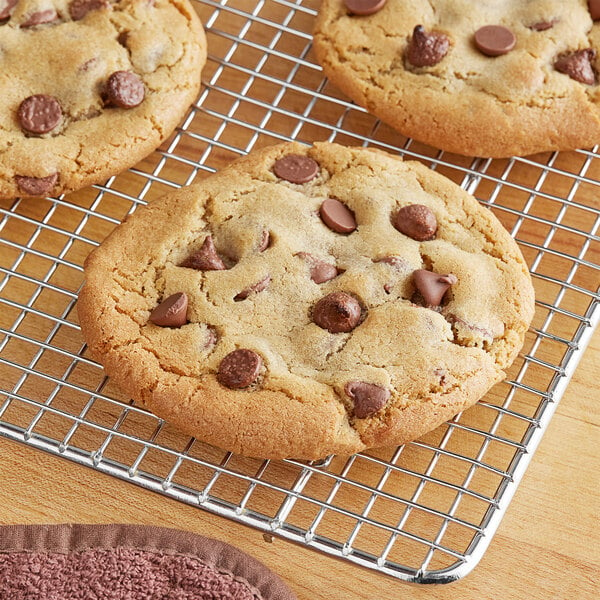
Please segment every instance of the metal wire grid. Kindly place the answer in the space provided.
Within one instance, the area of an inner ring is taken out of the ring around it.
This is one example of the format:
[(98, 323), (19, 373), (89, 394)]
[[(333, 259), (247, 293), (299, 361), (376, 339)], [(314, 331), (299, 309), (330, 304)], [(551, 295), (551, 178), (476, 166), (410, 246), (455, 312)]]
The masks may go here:
[[(595, 151), (496, 161), (450, 156), (402, 138), (341, 96), (324, 78), (311, 57), (311, 27), (317, 1), (197, 1), (196, 6), (208, 33), (210, 53), (201, 96), (171, 139), (134, 169), (74, 195), (34, 202), (17, 200), (1, 204), (0, 303), (0, 434), (259, 529), (402, 579), (419, 582), (447, 582), (467, 574), (483, 555), (599, 319), (600, 211), (598, 207), (600, 160)], [(458, 182), (495, 213), (519, 242), (531, 268), (538, 298), (536, 317), (522, 353), (503, 383), (493, 389), (480, 403), (418, 441), (402, 447), (312, 463), (245, 459), (184, 437), (161, 420), (131, 404), (103, 375), (101, 368), (87, 357), (73, 310), (82, 279), (82, 260), (125, 215), (168, 189), (186, 184), (258, 146), (284, 140), (312, 141), (316, 139), (383, 148), (422, 161)]]

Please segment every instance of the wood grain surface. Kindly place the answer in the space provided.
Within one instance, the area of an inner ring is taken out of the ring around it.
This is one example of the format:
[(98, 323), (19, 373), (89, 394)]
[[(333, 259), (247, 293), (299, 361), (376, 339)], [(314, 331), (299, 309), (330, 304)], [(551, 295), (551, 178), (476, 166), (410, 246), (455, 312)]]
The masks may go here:
[(497, 533), (480, 563), (467, 577), (454, 583), (425, 587), (406, 584), (389, 577), (321, 554), (278, 538), (268, 543), (260, 532), (77, 465), (10, 441), (0, 439), (0, 523), (137, 523), (179, 528), (226, 541), (257, 558), (283, 577), (300, 599), (448, 599), (477, 600), (486, 599), (595, 600), (600, 595), (600, 504), (599, 500), (600, 434), (600, 385), (597, 380), (600, 361), (600, 332), (596, 332)]

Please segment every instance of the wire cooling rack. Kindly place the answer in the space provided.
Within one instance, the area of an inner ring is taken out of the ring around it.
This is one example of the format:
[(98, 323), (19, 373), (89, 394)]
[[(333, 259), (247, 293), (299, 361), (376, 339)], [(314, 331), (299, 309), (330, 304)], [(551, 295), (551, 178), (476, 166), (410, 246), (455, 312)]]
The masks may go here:
[[(201, 95), (173, 136), (141, 164), (101, 185), (62, 198), (1, 202), (0, 268), (0, 435), (10, 438), (281, 537), (403, 579), (418, 582), (449, 582), (469, 572), (485, 551), (599, 319), (600, 245), (599, 231), (600, 157), (595, 150), (496, 161), (452, 156), (404, 139), (350, 102), (325, 80), (311, 53), (311, 30), (318, 1), (196, 1), (195, 5), (208, 33), (209, 57)], [(475, 406), (412, 444), (343, 458), (334, 456), (320, 463), (251, 460), (212, 448), (182, 435), (161, 420), (133, 405), (104, 377), (102, 369), (86, 355), (74, 308), (82, 279), (82, 260), (127, 214), (166, 191), (205, 176), (252, 149), (285, 140), (326, 140), (380, 148), (421, 161), (451, 178), (474, 195), (498, 217), (518, 241), (530, 267), (536, 288), (537, 310), (522, 353), (504, 381)]]

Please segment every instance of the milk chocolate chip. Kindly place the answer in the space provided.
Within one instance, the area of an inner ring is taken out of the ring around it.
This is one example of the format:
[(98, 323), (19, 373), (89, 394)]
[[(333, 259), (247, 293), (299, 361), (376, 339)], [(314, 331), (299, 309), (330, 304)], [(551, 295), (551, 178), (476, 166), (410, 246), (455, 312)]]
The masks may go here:
[(540, 21), (528, 26), (528, 28), (534, 31), (545, 31), (552, 28), (555, 24), (556, 22), (554, 19), (547, 21)]
[(336, 277), (339, 273), (338, 269), (333, 265), (319, 259), (311, 254), (304, 252), (300, 252), (296, 255), (306, 261), (309, 266), (310, 274), (312, 281), (318, 284), (328, 281)]
[(319, 171), (319, 167), (318, 163), (308, 156), (295, 154), (289, 154), (279, 159), (274, 163), (273, 170), (276, 175), (280, 178), (295, 184), (301, 184), (309, 182), (316, 177)]
[(51, 23), (58, 20), (58, 16), (55, 10), (53, 8), (34, 12), (30, 15), (27, 20), (20, 25), (21, 28), (26, 28), (33, 27), (38, 25)]
[(413, 272), (413, 282), (415, 286), (420, 293), (427, 306), (439, 306), (445, 294), (451, 285), (456, 284), (458, 280), (455, 275), (451, 274), (444, 275), (422, 269)]
[(361, 317), (361, 307), (358, 301), (352, 296), (344, 292), (337, 291), (329, 294), (317, 302), (313, 309), (312, 317), (314, 322), (320, 327), (327, 330), (331, 333), (350, 332), (360, 323)]
[(219, 366), (217, 374), (217, 379), (221, 385), (233, 389), (241, 389), (249, 386), (256, 381), (262, 367), (262, 358), (254, 351), (247, 349), (236, 349), (224, 357)]
[(387, 0), (343, 0), (348, 10), (352, 14), (362, 16), (369, 15), (379, 11), (385, 5)]
[(406, 56), (409, 63), (417, 67), (423, 67), (432, 66), (440, 62), (447, 54), (449, 47), (449, 39), (445, 34), (437, 32), (427, 32), (422, 25), (418, 25), (413, 29), (413, 34), (408, 46)]
[(351, 233), (356, 229), (357, 225), (353, 212), (344, 204), (338, 200), (333, 198), (327, 198), (322, 204), (320, 208), (320, 216), (324, 223), (333, 231), (339, 233)]
[(588, 7), (590, 14), (590, 15), (593, 20), (597, 20), (600, 19), (600, 0), (588, 0)]
[(145, 90), (144, 85), (140, 77), (134, 73), (127, 71), (116, 71), (110, 75), (104, 90), (107, 105), (123, 108), (133, 108), (139, 105), (144, 100), (145, 94)]
[(267, 249), (270, 245), (271, 239), (270, 232), (266, 229), (262, 231), (260, 240), (259, 241), (258, 246), (257, 248), (258, 252), (262, 252)]
[(200, 249), (182, 262), (180, 266), (203, 271), (214, 270), (223, 270), (227, 268), (217, 253), (211, 236), (209, 234), (205, 239)]
[(271, 281), (271, 277), (272, 276), (268, 275), (259, 281), (255, 284), (243, 290), (237, 294), (234, 298), (235, 301), (240, 301), (246, 299), (252, 293), (257, 293), (265, 290), (269, 285)]
[(596, 57), (596, 52), (593, 48), (588, 48), (559, 56), (554, 64), (555, 69), (560, 72), (566, 74), (571, 78), (581, 83), (592, 85), (596, 82), (596, 77), (592, 63)]
[(151, 312), (149, 321), (161, 327), (180, 327), (188, 322), (186, 316), (188, 304), (188, 296), (183, 292), (179, 292), (168, 297)]
[(360, 381), (354, 381), (346, 383), (345, 391), (354, 402), (354, 415), (358, 418), (365, 418), (373, 415), (383, 408), (387, 403), (391, 395), (389, 390), (380, 386)]
[(499, 56), (508, 53), (515, 47), (516, 41), (516, 37), (510, 29), (500, 25), (487, 25), (479, 29), (475, 32), (474, 39), (476, 47), (484, 54), (491, 57)]
[(69, 5), (69, 13), (73, 21), (77, 21), (83, 19), (89, 12), (106, 8), (110, 6), (109, 0), (73, 0)]
[(426, 241), (434, 238), (437, 231), (437, 220), (435, 215), (431, 209), (424, 205), (418, 204), (412, 204), (403, 207), (394, 214), (392, 220), (392, 224), (397, 230), (411, 238), (418, 241)]
[(17, 186), (21, 192), (30, 196), (42, 196), (48, 194), (54, 187), (58, 179), (58, 173), (55, 173), (46, 177), (40, 178), (25, 176), (15, 176)]
[(19, 0), (5, 0), (4, 6), (0, 8), (0, 20), (10, 19), (11, 14), (12, 10), (17, 4)]
[(26, 132), (36, 134), (44, 134), (53, 130), (62, 121), (62, 109), (58, 101), (55, 97), (44, 94), (39, 94), (30, 96), (21, 102), (17, 112), (17, 117), (21, 127)]

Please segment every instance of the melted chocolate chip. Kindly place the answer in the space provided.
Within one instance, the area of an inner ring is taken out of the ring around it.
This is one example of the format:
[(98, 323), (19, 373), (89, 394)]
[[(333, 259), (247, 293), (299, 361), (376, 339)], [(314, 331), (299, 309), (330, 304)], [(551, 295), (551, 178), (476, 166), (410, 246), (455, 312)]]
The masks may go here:
[(317, 302), (313, 309), (312, 317), (314, 322), (320, 327), (327, 330), (331, 333), (350, 332), (360, 323), (362, 311), (359, 302), (352, 296), (344, 292), (337, 291), (329, 294)]
[(105, 87), (106, 104), (122, 108), (133, 108), (139, 105), (144, 100), (145, 94), (145, 90), (144, 85), (140, 77), (134, 73), (127, 71), (116, 71), (110, 75)]
[(321, 204), (320, 211), (320, 216), (324, 223), (333, 231), (339, 233), (351, 233), (356, 229), (357, 225), (353, 212), (344, 204), (338, 200), (333, 198), (328, 198)]
[(273, 168), (274, 173), (280, 178), (295, 184), (302, 184), (310, 181), (316, 177), (319, 171), (319, 167), (318, 163), (308, 156), (295, 154), (289, 154), (275, 161)]
[(300, 252), (296, 255), (306, 261), (309, 266), (311, 279), (314, 283), (321, 284), (334, 278), (340, 273), (336, 267), (336, 266), (321, 260), (311, 254), (304, 252)]
[(272, 276), (268, 275), (259, 281), (255, 284), (243, 290), (237, 294), (234, 298), (235, 301), (240, 301), (246, 299), (249, 295), (253, 293), (257, 293), (265, 290), (269, 285), (271, 281), (271, 277)]
[(226, 268), (224, 263), (217, 253), (211, 236), (209, 234), (205, 239), (200, 249), (182, 262), (180, 266), (194, 269), (202, 271), (217, 270), (225, 270)]
[(149, 321), (161, 327), (180, 327), (188, 322), (186, 316), (188, 304), (188, 296), (183, 292), (179, 292), (168, 297), (150, 313)]
[(69, 5), (69, 13), (73, 21), (77, 21), (82, 19), (90, 12), (96, 10), (105, 9), (110, 6), (109, 0), (73, 0)]
[(38, 25), (51, 23), (57, 21), (59, 17), (55, 10), (53, 8), (51, 9), (43, 10), (34, 12), (29, 16), (27, 20), (20, 25), (21, 28), (26, 28), (33, 27)]
[(475, 46), (484, 54), (491, 57), (499, 56), (508, 53), (515, 47), (516, 41), (516, 37), (510, 29), (500, 25), (487, 25), (477, 30), (474, 35)]
[(591, 17), (593, 21), (600, 19), (600, 0), (588, 0), (588, 7), (590, 14)]
[(380, 386), (360, 381), (354, 381), (346, 383), (345, 390), (348, 395), (354, 402), (354, 415), (358, 418), (365, 418), (373, 415), (383, 408), (389, 400), (391, 395), (389, 390)]
[(220, 384), (231, 389), (241, 389), (249, 386), (256, 381), (263, 364), (262, 358), (254, 351), (247, 349), (236, 349), (224, 357), (219, 366), (217, 374), (217, 379)]
[(345, 5), (350, 13), (355, 15), (364, 16), (372, 14), (379, 11), (386, 4), (387, 0), (344, 0)]
[(19, 0), (5, 0), (5, 4), (0, 10), (0, 20), (4, 20), (10, 18), (13, 9), (17, 4)]
[(24, 194), (31, 196), (42, 196), (48, 194), (54, 187), (58, 179), (58, 173), (55, 173), (46, 177), (40, 178), (25, 176), (15, 176), (15, 180), (20, 191)]
[(431, 209), (424, 205), (418, 204), (412, 204), (403, 207), (396, 212), (392, 218), (392, 224), (397, 230), (411, 238), (418, 241), (426, 241), (434, 238), (437, 231), (437, 220), (435, 215)]
[(423, 67), (432, 66), (440, 62), (446, 55), (450, 45), (448, 37), (445, 34), (437, 32), (427, 32), (422, 25), (417, 25), (414, 29), (413, 34), (407, 48), (406, 58), (411, 65), (418, 67)]
[(448, 289), (458, 281), (455, 275), (451, 274), (444, 275), (422, 269), (413, 272), (413, 282), (415, 286), (420, 293), (427, 306), (440, 306), (443, 298)]
[(17, 112), (17, 117), (21, 127), (26, 133), (40, 134), (44, 134), (53, 130), (62, 121), (62, 109), (57, 99), (52, 96), (44, 94), (38, 94), (29, 97), (22, 101)]
[(583, 84), (592, 85), (596, 82), (596, 75), (592, 63), (596, 57), (596, 50), (588, 48), (559, 56), (554, 65), (555, 69), (560, 72), (566, 74), (571, 78)]
[(265, 229), (264, 231), (263, 229), (257, 248), (258, 252), (262, 252), (267, 249), (270, 245), (270, 235), (269, 231)]
[(540, 21), (528, 26), (529, 29), (540, 32), (541, 31), (545, 31), (552, 28), (555, 24), (557, 22), (553, 19), (549, 21)]

